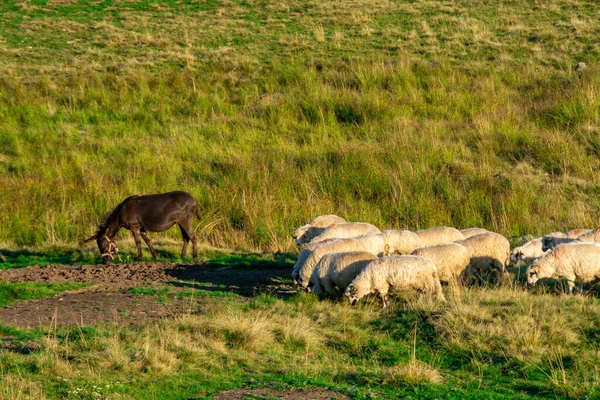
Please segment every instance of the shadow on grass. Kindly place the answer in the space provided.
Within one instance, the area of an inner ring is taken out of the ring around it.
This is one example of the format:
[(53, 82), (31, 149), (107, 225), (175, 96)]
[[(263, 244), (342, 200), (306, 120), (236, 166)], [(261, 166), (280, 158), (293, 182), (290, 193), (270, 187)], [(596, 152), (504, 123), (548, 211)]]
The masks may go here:
[(208, 292), (221, 292), (234, 293), (246, 297), (252, 297), (265, 292), (281, 298), (288, 298), (296, 293), (290, 274), (295, 259), (294, 255), (281, 253), (273, 254), (232, 254), (219, 256), (199, 266), (195, 264), (189, 265), (180, 264), (174, 268), (166, 270), (166, 274), (177, 280), (169, 283), (175, 287)]

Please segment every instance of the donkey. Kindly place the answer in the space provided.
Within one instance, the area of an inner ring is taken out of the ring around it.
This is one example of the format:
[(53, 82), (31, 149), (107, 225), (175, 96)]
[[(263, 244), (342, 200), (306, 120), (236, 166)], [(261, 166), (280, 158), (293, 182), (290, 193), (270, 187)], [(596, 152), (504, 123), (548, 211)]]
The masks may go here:
[(104, 216), (95, 234), (85, 240), (84, 243), (96, 240), (104, 265), (114, 260), (113, 254), (119, 254), (114, 239), (118, 231), (122, 228), (128, 229), (132, 232), (137, 248), (137, 261), (142, 257), (141, 238), (145, 241), (154, 259), (156, 259), (157, 254), (147, 233), (164, 231), (177, 224), (181, 231), (184, 240), (181, 256), (185, 256), (189, 240), (193, 245), (193, 257), (197, 260), (197, 239), (194, 234), (192, 224), (195, 214), (200, 220), (199, 207), (197, 201), (191, 194), (183, 191), (173, 191), (168, 193), (132, 196), (127, 198)]

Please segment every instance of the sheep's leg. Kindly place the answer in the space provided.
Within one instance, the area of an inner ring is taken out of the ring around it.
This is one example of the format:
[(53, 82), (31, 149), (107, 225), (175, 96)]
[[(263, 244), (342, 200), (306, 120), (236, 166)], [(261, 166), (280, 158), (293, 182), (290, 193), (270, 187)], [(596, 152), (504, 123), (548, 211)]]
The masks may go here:
[(389, 298), (388, 293), (387, 291), (383, 292), (384, 291), (379, 291), (378, 294), (380, 299), (382, 303), (382, 308), (386, 308), (389, 304)]
[(497, 284), (500, 284), (502, 281), (504, 273), (504, 265), (501, 263), (497, 263), (496, 268), (497, 266), (498, 273), (497, 280)]
[(474, 269), (474, 270), (473, 274), (477, 277), (480, 284), (481, 285), (483, 285), (485, 282), (480, 273), (477, 269)]
[(575, 283), (574, 282), (569, 280), (567, 283), (569, 292), (569, 295), (573, 295), (574, 294), (573, 292), (575, 285)]

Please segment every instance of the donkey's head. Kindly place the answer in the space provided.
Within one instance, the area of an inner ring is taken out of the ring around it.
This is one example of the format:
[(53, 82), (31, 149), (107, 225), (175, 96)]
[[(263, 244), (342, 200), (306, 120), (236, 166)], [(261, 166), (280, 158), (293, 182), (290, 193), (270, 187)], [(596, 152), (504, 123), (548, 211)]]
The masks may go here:
[(114, 254), (119, 255), (118, 249), (116, 245), (106, 234), (102, 235), (95, 234), (84, 241), (86, 243), (95, 239), (101, 254), (101, 257), (104, 264), (107, 264), (114, 260)]

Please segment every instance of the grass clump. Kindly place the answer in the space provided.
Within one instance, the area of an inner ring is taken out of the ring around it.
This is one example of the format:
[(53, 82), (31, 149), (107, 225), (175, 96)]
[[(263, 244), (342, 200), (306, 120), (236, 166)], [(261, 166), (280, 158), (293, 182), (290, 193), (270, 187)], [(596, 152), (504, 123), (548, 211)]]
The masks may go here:
[(0, 307), (5, 307), (17, 301), (26, 300), (39, 299), (56, 296), (67, 290), (77, 290), (89, 286), (89, 283), (76, 283), (72, 282), (56, 283), (19, 282), (0, 282)]

